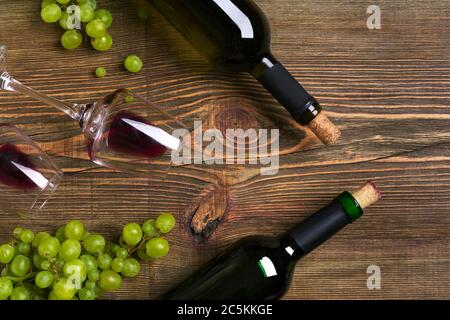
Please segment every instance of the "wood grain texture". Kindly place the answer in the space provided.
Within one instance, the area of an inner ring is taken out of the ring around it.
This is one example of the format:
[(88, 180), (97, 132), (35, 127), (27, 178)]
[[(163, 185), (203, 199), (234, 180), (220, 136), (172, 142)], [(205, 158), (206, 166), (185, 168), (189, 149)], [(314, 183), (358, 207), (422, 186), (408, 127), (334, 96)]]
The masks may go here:
[[(177, 168), (164, 180), (137, 178), (99, 167), (89, 162), (82, 137), (76, 124), (57, 111), (14, 93), (0, 92), (0, 123), (16, 123), (41, 145), (65, 172), (65, 178), (56, 195), (43, 212), (29, 221), (7, 213), (0, 214), (0, 241), (6, 241), (15, 225), (25, 225), (37, 230), (53, 229), (71, 218), (81, 219), (93, 230), (116, 238), (124, 222), (144, 220), (166, 210), (174, 212), (180, 222), (170, 238), (173, 249), (169, 258), (145, 266), (137, 279), (127, 280), (121, 290), (107, 298), (147, 299), (156, 297), (238, 239), (251, 234), (279, 234), (324, 205), (341, 191), (355, 188), (369, 178), (378, 183), (385, 198), (358, 221), (299, 263), (287, 299), (434, 298), (450, 298), (450, 133), (448, 129), (450, 92), (450, 1), (378, 1), (382, 11), (382, 30), (370, 31), (366, 26), (367, 1), (256, 0), (267, 13), (273, 30), (273, 52), (323, 105), (332, 119), (342, 130), (343, 136), (337, 145), (324, 147), (312, 140), (298, 148), (297, 143), (310, 137), (309, 133), (293, 126), (280, 106), (249, 76), (222, 72), (209, 67), (159, 15), (153, 12), (148, 22), (139, 22), (133, 8), (115, 0), (98, 0), (100, 6), (111, 9), (115, 19), (112, 29), (114, 49), (107, 53), (97, 53), (86, 45), (72, 52), (61, 50), (57, 42), (61, 33), (57, 27), (40, 22), (37, 1), (0, 1), (0, 42), (6, 43), (10, 50), (8, 69), (16, 78), (40, 91), (68, 101), (85, 102), (99, 98), (118, 88), (127, 87), (137, 91), (187, 122), (197, 117), (205, 119), (228, 99), (249, 104), (257, 110), (260, 127), (281, 127), (283, 156), (279, 173), (275, 176), (261, 176), (257, 167), (227, 166), (222, 167), (198, 166)], [(230, 202), (222, 223), (206, 242), (198, 243), (191, 234), (189, 208), (199, 197), (205, 197), (213, 185), (225, 181)], [(134, 76), (124, 72), (121, 66), (124, 57), (131, 52), (140, 55), (145, 63), (145, 71)], [(380, 265), (382, 272), (382, 290), (368, 290), (366, 268), (372, 264)], [(96, 66), (108, 67), (109, 76), (97, 80), (92, 73)]]

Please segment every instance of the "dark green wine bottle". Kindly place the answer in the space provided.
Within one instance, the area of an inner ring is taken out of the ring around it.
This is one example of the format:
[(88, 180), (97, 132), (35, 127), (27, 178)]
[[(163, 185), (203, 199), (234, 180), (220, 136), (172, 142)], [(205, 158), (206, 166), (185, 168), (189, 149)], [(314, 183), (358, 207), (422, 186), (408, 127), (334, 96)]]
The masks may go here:
[(249, 72), (286, 108), (296, 121), (303, 125), (308, 125), (323, 143), (328, 144), (334, 143), (340, 137), (340, 131), (322, 114), (320, 105), (295, 79), (271, 53), (270, 44), (270, 29), (265, 15), (252, 0), (147, 0), (186, 38), (188, 42), (212, 63), (232, 70)]
[(282, 297), (289, 287), (295, 266), (298, 260), (316, 248), (348, 224), (359, 218), (363, 213), (363, 209), (376, 202), (380, 197), (380, 193), (374, 184), (369, 182), (352, 194), (348, 192), (344, 192), (328, 205), (304, 221), (282, 237), (278, 238), (255, 236), (243, 239), (222, 255), (208, 263), (205, 267), (163, 296), (162, 299), (179, 300), (229, 300), (233, 299), (256, 300), (273, 300)]

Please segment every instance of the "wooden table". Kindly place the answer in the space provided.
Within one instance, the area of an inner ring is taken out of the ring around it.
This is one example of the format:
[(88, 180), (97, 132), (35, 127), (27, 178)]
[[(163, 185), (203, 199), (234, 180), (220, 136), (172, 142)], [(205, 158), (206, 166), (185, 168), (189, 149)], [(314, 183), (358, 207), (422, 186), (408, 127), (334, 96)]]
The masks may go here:
[[(450, 1), (378, 1), (382, 14), (382, 30), (369, 30), (366, 25), (368, 3), (364, 1), (258, 0), (258, 4), (267, 12), (273, 31), (273, 51), (302, 83), (317, 97), (344, 133), (340, 143), (330, 147), (321, 146), (316, 141), (305, 150), (294, 151), (282, 156), (279, 175), (267, 177), (259, 175), (259, 168), (248, 166), (197, 166), (177, 168), (163, 181), (152, 183), (150, 178), (136, 178), (96, 166), (88, 160), (83, 139), (77, 124), (56, 110), (14, 93), (0, 92), (0, 122), (16, 124), (36, 140), (64, 171), (65, 177), (56, 195), (43, 212), (28, 220), (22, 220), (11, 214), (0, 215), (0, 241), (7, 242), (14, 226), (26, 226), (38, 230), (52, 230), (72, 218), (82, 219), (91, 230), (117, 238), (123, 224), (130, 221), (141, 222), (163, 211), (172, 211), (178, 217), (178, 226), (169, 238), (172, 245), (170, 257), (144, 266), (139, 278), (126, 280), (121, 290), (107, 298), (151, 299), (156, 297), (238, 239), (253, 234), (277, 235), (317, 210), (343, 190), (353, 189), (369, 178), (378, 183), (384, 194), (384, 199), (368, 211), (363, 218), (340, 233), (332, 240), (299, 263), (287, 299), (450, 298), (450, 130), (450, 48), (449, 31)], [(283, 114), (282, 108), (249, 76), (221, 72), (208, 66), (158, 14), (153, 12), (146, 23), (137, 20), (134, 7), (121, 5), (122, 1), (98, 0), (100, 6), (112, 10), (115, 19), (112, 29), (114, 48), (106, 54), (96, 52), (87, 45), (70, 53), (59, 47), (60, 28), (41, 22), (37, 1), (0, 1), (0, 42), (6, 43), (10, 50), (8, 69), (16, 78), (40, 91), (71, 102), (86, 102), (102, 97), (116, 88), (129, 87), (143, 94), (153, 103), (176, 112), (182, 120), (215, 116), (230, 102), (234, 107), (220, 116), (227, 124), (242, 120), (241, 112), (265, 124), (271, 113)], [(211, 213), (220, 213), (226, 203), (225, 217), (207, 241), (196, 241), (189, 227), (195, 205), (209, 201)], [(282, 149), (290, 148), (311, 135), (286, 124), (282, 127)], [(141, 55), (146, 70), (134, 76), (121, 68), (124, 57), (132, 53)], [(382, 274), (382, 290), (368, 290), (366, 268), (372, 264), (380, 266)], [(108, 67), (109, 75), (102, 79), (95, 78), (92, 71), (98, 66)], [(226, 195), (225, 202), (207, 200), (210, 193)], [(261, 113), (246, 112), (253, 107)]]

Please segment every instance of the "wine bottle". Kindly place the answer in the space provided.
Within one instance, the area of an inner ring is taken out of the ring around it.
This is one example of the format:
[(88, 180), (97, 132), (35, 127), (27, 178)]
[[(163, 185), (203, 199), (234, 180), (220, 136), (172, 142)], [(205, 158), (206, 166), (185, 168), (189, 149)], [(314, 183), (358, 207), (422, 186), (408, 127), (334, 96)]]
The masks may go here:
[(285, 107), (296, 121), (302, 125), (307, 125), (324, 144), (331, 144), (336, 142), (341, 133), (321, 111), (321, 107), (315, 98), (306, 91), (272, 54), (270, 48), (270, 27), (264, 14), (256, 4), (251, 0), (146, 0), (151, 4), (204, 56), (213, 64), (226, 67), (236, 71), (249, 72)]
[(229, 300), (233, 299), (254, 300), (273, 300), (282, 297), (288, 289), (297, 261), (320, 245), (348, 224), (353, 222), (363, 214), (363, 210), (380, 199), (380, 193), (377, 188), (372, 182), (368, 182), (354, 193), (344, 192), (328, 205), (305, 220), (283, 236), (276, 238), (261, 236), (254, 236), (246, 238), (240, 241), (225, 253), (209, 262), (205, 267), (160, 298), (170, 300)]

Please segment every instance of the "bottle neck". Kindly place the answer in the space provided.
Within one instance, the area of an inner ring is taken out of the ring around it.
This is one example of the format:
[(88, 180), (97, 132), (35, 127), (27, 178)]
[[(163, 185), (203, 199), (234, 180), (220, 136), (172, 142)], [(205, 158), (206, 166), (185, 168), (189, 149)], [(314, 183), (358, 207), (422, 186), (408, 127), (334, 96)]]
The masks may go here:
[(319, 104), (284, 67), (270, 52), (261, 57), (251, 71), (251, 74), (271, 93), (274, 98), (280, 102), (298, 123), (305, 126), (309, 124), (314, 118), (318, 116), (322, 109)]
[(350, 223), (359, 218), (364, 213), (359, 204), (350, 193), (344, 192), (329, 204), (302, 222), (281, 238), (281, 241), (286, 251), (290, 251), (293, 259), (298, 259), (312, 251)]

